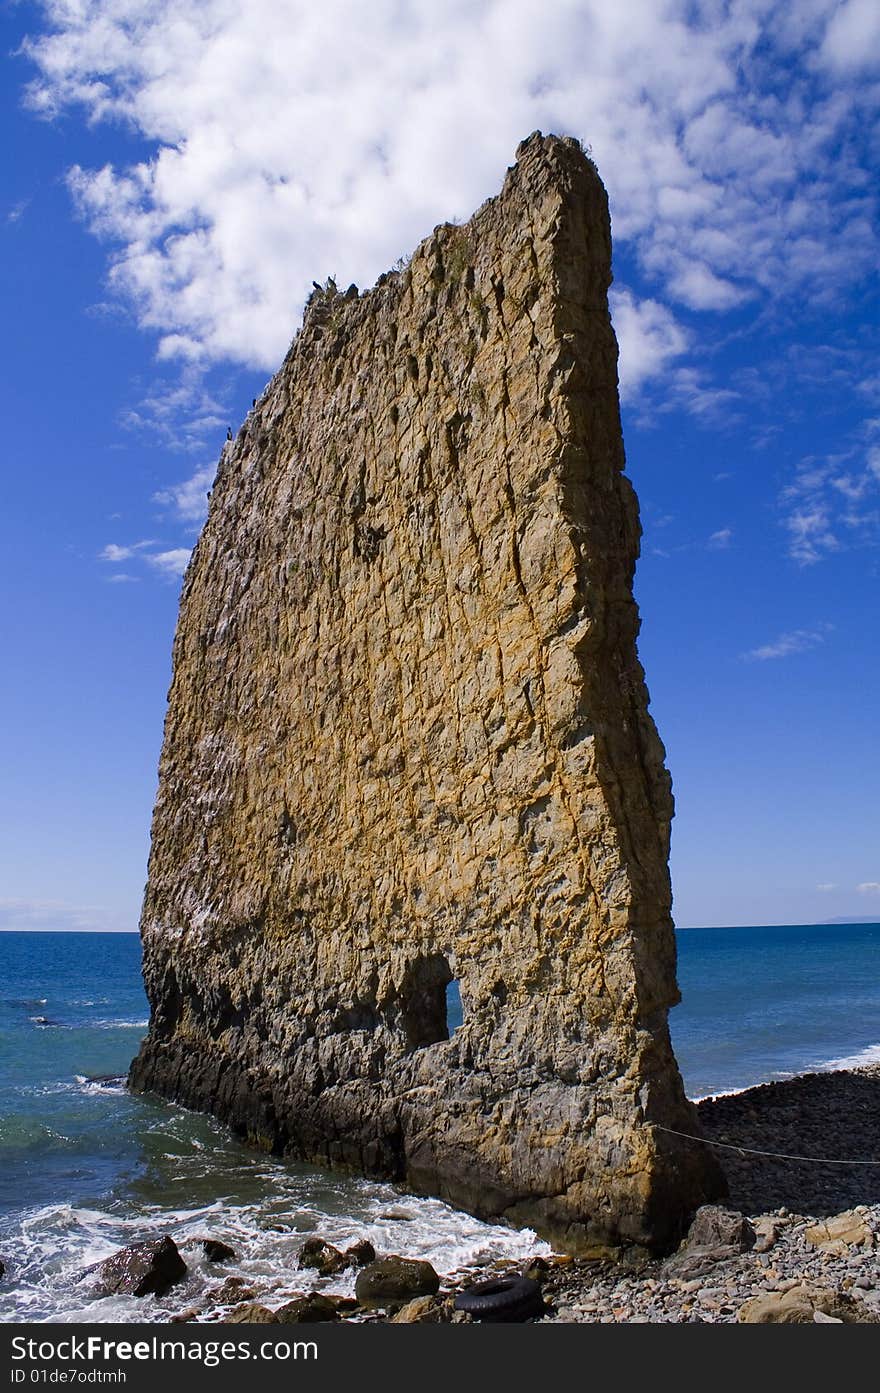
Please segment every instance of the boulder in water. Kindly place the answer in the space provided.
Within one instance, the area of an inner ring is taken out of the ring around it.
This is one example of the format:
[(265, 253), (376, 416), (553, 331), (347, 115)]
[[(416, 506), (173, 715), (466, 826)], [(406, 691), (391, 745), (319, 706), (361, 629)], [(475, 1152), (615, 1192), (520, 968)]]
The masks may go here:
[(306, 1240), (299, 1253), (298, 1260), (299, 1267), (314, 1269), (322, 1276), (333, 1275), (343, 1270), (348, 1264), (346, 1257), (338, 1248), (319, 1237), (313, 1237)]
[(152, 1294), (161, 1295), (186, 1276), (188, 1270), (173, 1240), (167, 1235), (161, 1238), (125, 1247), (98, 1265), (96, 1271), (100, 1295), (128, 1294), (140, 1297)]
[(202, 1238), (201, 1242), (204, 1253), (208, 1261), (218, 1263), (236, 1259), (236, 1252), (231, 1246), (220, 1240), (212, 1238)]
[(312, 1323), (334, 1321), (339, 1318), (337, 1306), (333, 1300), (319, 1293), (316, 1292), (296, 1297), (277, 1309), (275, 1313), (276, 1320), (281, 1323)]
[(347, 1248), (344, 1255), (347, 1260), (347, 1265), (351, 1267), (362, 1267), (374, 1261), (377, 1255), (374, 1246), (367, 1240), (360, 1240)]
[(394, 1255), (372, 1262), (362, 1269), (356, 1280), (356, 1295), (361, 1305), (372, 1306), (402, 1305), (419, 1296), (436, 1294), (440, 1285), (440, 1279), (432, 1265), (426, 1261), (404, 1258)]
[(226, 1323), (252, 1323), (256, 1324), (279, 1323), (276, 1313), (260, 1303), (250, 1302), (235, 1307), (224, 1319)]

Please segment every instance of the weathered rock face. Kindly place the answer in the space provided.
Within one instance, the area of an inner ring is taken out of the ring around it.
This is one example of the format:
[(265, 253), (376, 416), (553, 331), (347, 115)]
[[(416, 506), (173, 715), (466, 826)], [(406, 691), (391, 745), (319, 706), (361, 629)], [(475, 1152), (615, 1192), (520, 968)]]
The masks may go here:
[[(617, 393), (617, 348), (607, 308), (611, 248), (606, 192), (576, 141), (534, 135), (522, 145), (501, 191), (464, 226), (442, 226), (369, 293), (316, 292), (290, 354), (221, 461), (207, 522), (184, 582), (142, 929), (152, 1024), (130, 1082), (218, 1115), (256, 1143), (402, 1180), (478, 1213), (531, 1223), (571, 1246), (603, 1240), (671, 1245), (693, 1210), (725, 1188), (706, 1148), (651, 1127), (697, 1130), (668, 1041), (667, 1008), (677, 1000), (667, 858), (672, 796), (636, 652), (638, 617), (631, 590), (639, 537), (636, 499), (625, 475)], [(464, 1024), (447, 1039), (446, 987), (459, 980)]]

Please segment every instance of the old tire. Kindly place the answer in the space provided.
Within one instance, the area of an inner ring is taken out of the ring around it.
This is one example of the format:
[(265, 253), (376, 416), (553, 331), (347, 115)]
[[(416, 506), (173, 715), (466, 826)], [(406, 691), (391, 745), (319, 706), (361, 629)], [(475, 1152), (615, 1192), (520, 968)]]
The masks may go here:
[(531, 1279), (519, 1276), (492, 1278), (473, 1285), (457, 1293), (454, 1300), (455, 1309), (470, 1314), (474, 1320), (490, 1322), (521, 1322), (544, 1314), (545, 1308), (539, 1284)]

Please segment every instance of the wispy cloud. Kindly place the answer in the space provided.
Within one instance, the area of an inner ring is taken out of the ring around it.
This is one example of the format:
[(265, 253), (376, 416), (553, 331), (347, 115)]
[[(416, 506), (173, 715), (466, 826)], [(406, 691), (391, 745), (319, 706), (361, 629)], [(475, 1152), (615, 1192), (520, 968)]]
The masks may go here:
[(836, 883), (828, 882), (816, 884), (816, 890), (823, 893), (832, 892), (836, 887)]
[(20, 221), (30, 203), (30, 199), (27, 198), (16, 201), (6, 212), (5, 221), (9, 224), (14, 224)]
[[(139, 560), (163, 577), (169, 579), (182, 575), (185, 570), (192, 551), (192, 547), (168, 548), (161, 550), (151, 550), (159, 545), (155, 540), (145, 540), (125, 546), (111, 543), (104, 547), (97, 557), (100, 561), (117, 564), (127, 561)], [(135, 581), (139, 578), (127, 572), (116, 572), (105, 578), (109, 581), (116, 583), (129, 583)]]
[(192, 548), (177, 548), (146, 556), (149, 565), (167, 579), (174, 579), (184, 574), (192, 553)]
[(730, 547), (733, 535), (733, 530), (728, 527), (714, 532), (709, 538), (706, 545), (709, 550), (724, 550)]
[(150, 436), (164, 447), (177, 452), (201, 451), (213, 439), (218, 445), (227, 425), (227, 411), (222, 402), (207, 389), (203, 367), (188, 365), (171, 380), (159, 379), (152, 383), (136, 405), (123, 412), (121, 422), (126, 429)]
[(121, 563), (135, 557), (140, 553), (157, 544), (153, 540), (148, 539), (125, 545), (121, 545), (114, 543), (107, 544), (99, 554), (99, 560), (115, 564)]
[(880, 894), (880, 882), (872, 881), (867, 881), (858, 884), (856, 888), (859, 893), (869, 895)]
[(864, 422), (860, 432), (861, 438), (837, 455), (820, 458), (810, 457), (803, 460), (780, 495), (783, 527), (789, 536), (789, 555), (801, 565), (812, 565), (845, 547), (875, 543), (880, 537), (880, 447), (867, 443), (872, 433), (871, 424)]
[(199, 467), (190, 477), (183, 481), (159, 491), (153, 495), (154, 501), (171, 507), (175, 515), (180, 521), (191, 524), (201, 524), (207, 512), (207, 496), (212, 487), (216, 472), (216, 466), (212, 464)]
[(833, 626), (829, 624), (822, 624), (812, 629), (798, 629), (781, 634), (774, 640), (742, 654), (742, 658), (747, 661), (764, 661), (784, 658), (811, 650), (821, 645), (832, 630)]

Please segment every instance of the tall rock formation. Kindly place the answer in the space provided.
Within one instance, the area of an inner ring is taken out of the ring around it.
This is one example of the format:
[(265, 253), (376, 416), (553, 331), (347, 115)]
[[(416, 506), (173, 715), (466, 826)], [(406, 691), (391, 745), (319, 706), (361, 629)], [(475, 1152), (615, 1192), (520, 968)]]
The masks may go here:
[[(530, 1223), (573, 1248), (599, 1241), (670, 1245), (691, 1210), (724, 1188), (707, 1148), (655, 1128), (697, 1131), (670, 1046), (666, 1011), (677, 999), (668, 858), (672, 794), (635, 647), (639, 620), (631, 589), (639, 538), (636, 497), (625, 475), (617, 392), (617, 348), (607, 308), (611, 250), (606, 191), (576, 141), (535, 134), (521, 145), (501, 191), (464, 226), (443, 225), (369, 292), (316, 291), (286, 361), (221, 459), (208, 519), (184, 581), (142, 925), (151, 1025), (130, 1082), (221, 1117), (256, 1144), (398, 1180), (479, 1214)], [(445, 989), (459, 981), (464, 1024), (448, 1037)]]

